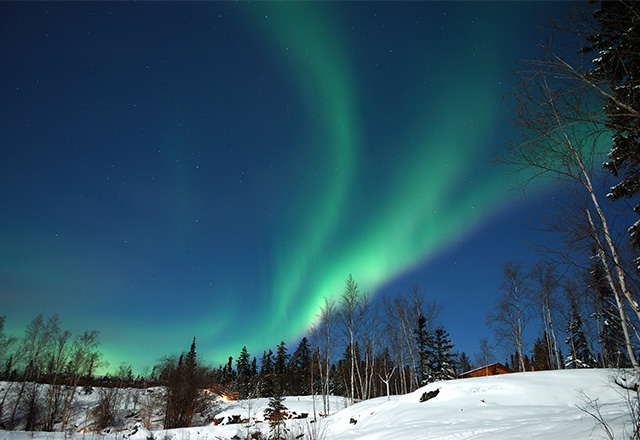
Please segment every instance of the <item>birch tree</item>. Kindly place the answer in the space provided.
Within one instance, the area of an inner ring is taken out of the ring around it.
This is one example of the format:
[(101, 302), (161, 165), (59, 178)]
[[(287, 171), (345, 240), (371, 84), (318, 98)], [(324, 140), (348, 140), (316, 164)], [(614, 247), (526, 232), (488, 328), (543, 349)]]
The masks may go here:
[(22, 401), (29, 382), (34, 380), (41, 373), (45, 356), (50, 347), (55, 336), (59, 331), (59, 319), (57, 315), (53, 315), (49, 320), (45, 321), (44, 316), (40, 314), (28, 324), (23, 338), (20, 344), (18, 355), (24, 367), (22, 375), (22, 379), (14, 403), (9, 423), (13, 428), (16, 413)]
[(538, 261), (533, 267), (530, 273), (530, 277), (534, 287), (533, 299), (539, 309), (540, 316), (544, 330), (543, 334), (546, 339), (546, 346), (548, 350), (548, 358), (554, 361), (554, 369), (560, 369), (562, 365), (562, 359), (560, 359), (558, 344), (554, 324), (553, 316), (560, 307), (558, 293), (560, 282), (556, 273), (555, 267), (548, 261)]
[(319, 370), (321, 374), (321, 390), (324, 414), (329, 414), (330, 409), (331, 379), (330, 375), (331, 367), (332, 344), (334, 343), (334, 330), (337, 311), (334, 300), (324, 297), (324, 304), (319, 313), (315, 333), (317, 335), (315, 339), (321, 355), (317, 357)]
[(87, 375), (91, 375), (94, 369), (99, 366), (99, 362), (101, 354), (98, 350), (99, 342), (99, 333), (96, 329), (91, 331), (86, 331), (81, 335), (77, 336), (74, 341), (70, 351), (67, 369), (68, 377), (66, 387), (66, 393), (63, 404), (62, 421), (62, 431), (65, 431), (73, 406), (80, 378)]
[[(514, 126), (519, 130), (520, 138), (508, 146), (505, 153), (497, 162), (511, 166), (518, 179), (519, 188), (523, 189), (531, 182), (546, 178), (552, 179), (562, 184), (571, 184), (583, 191), (589, 202), (585, 214), (598, 240), (595, 256), (601, 261), (616, 299), (620, 314), (624, 314), (625, 302), (635, 317), (640, 319), (640, 307), (634, 294), (629, 287), (621, 256), (616, 245), (613, 232), (600, 200), (605, 196), (599, 192), (594, 180), (594, 165), (601, 163), (611, 143), (612, 134), (603, 110), (610, 99), (615, 98), (608, 92), (608, 84), (589, 74), (587, 67), (589, 63), (582, 54), (574, 55), (563, 55), (556, 53), (552, 41), (542, 48), (543, 52), (540, 58), (523, 62), (514, 96)], [(627, 331), (627, 348), (634, 368), (640, 375), (640, 368), (632, 351), (632, 344)], [(576, 48), (585, 47), (579, 40)]]
[(522, 264), (509, 261), (505, 265), (503, 271), (503, 282), (500, 288), (500, 292), (493, 309), (487, 316), (487, 325), (494, 329), (496, 341), (511, 352), (515, 351), (518, 355), (518, 371), (525, 371), (524, 358), (524, 345), (523, 338), (524, 330), (529, 320), (528, 309), (530, 305), (530, 291), (529, 280)]
[(362, 299), (358, 285), (350, 274), (345, 283), (345, 289), (340, 299), (340, 305), (338, 315), (350, 355), (349, 396), (351, 405), (355, 402), (356, 390), (356, 379), (359, 374), (359, 368), (357, 360), (356, 343), (361, 322), (362, 314)]

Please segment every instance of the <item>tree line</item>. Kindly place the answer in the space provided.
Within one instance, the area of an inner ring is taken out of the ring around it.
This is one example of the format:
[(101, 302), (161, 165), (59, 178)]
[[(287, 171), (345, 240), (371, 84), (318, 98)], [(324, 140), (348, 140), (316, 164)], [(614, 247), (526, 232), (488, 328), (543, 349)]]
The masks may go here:
[[(493, 308), (487, 315), (487, 324), (494, 332), (495, 346), (485, 341), (481, 349), (490, 360), (496, 359), (493, 349), (500, 348), (509, 355), (505, 361), (515, 371), (545, 370), (569, 368), (632, 368), (623, 327), (637, 327), (626, 315), (623, 323), (614, 298), (614, 294), (598, 261), (592, 261), (585, 269), (576, 269), (561, 276), (563, 267), (549, 260), (540, 260), (528, 270), (522, 262), (508, 261), (503, 268), (503, 282)], [(632, 344), (632, 353), (638, 353), (638, 340)], [(530, 329), (532, 322), (538, 323), (538, 328)]]
[(213, 378), (216, 382), (237, 390), (241, 397), (268, 397), (274, 395), (323, 395), (323, 413), (329, 412), (327, 395), (345, 395), (353, 402), (386, 395), (407, 393), (430, 381), (456, 377), (463, 368), (457, 361), (458, 357), (448, 333), (438, 321), (439, 304), (425, 301), (418, 286), (414, 286), (409, 293), (372, 301), (369, 294), (361, 292), (353, 277), (348, 275), (343, 293), (335, 300), (326, 298), (315, 325), (291, 352), (283, 340), (275, 349), (264, 350), (259, 358), (251, 355), (244, 346), (235, 360), (231, 356), (227, 363), (215, 369)]
[[(291, 351), (283, 341), (273, 349), (264, 350), (259, 358), (250, 354), (246, 346), (224, 364), (216, 367), (207, 365), (197, 357), (195, 337), (189, 350), (179, 355), (165, 356), (143, 377), (134, 378), (130, 364), (121, 363), (107, 387), (98, 386), (99, 403), (91, 412), (97, 426), (107, 427), (113, 424), (123, 387), (137, 386), (161, 386), (164, 392), (152, 402), (155, 409), (163, 414), (163, 427), (168, 428), (191, 426), (196, 415), (203, 412), (207, 404), (206, 389), (217, 386), (244, 399), (272, 397), (277, 408), (285, 395), (322, 395), (322, 407), (317, 408), (318, 416), (331, 412), (329, 395), (342, 395), (354, 402), (375, 397), (409, 393), (430, 382), (457, 378), (463, 373), (499, 359), (515, 371), (594, 367), (623, 368), (632, 365), (627, 354), (622, 322), (601, 264), (593, 260), (585, 271), (575, 271), (561, 279), (557, 264), (541, 260), (527, 271), (522, 263), (507, 262), (504, 267), (502, 284), (493, 309), (487, 317), (487, 323), (495, 332), (495, 343), (481, 339), (473, 360), (466, 353), (455, 351), (453, 342), (439, 319), (440, 304), (426, 300), (416, 284), (407, 292), (372, 300), (368, 294), (362, 292), (351, 274), (346, 279), (343, 292), (336, 300), (326, 299), (315, 324)], [(4, 333), (4, 317), (0, 319), (0, 378), (10, 381), (0, 400), (0, 419), (5, 429), (45, 430), (65, 429), (74, 401), (80, 392), (93, 392), (93, 386), (102, 384), (97, 379), (87, 380), (103, 364), (97, 331), (89, 331), (75, 337), (62, 330), (57, 315), (47, 319), (40, 315), (28, 324), (21, 339)], [(527, 332), (532, 321), (538, 321), (539, 334), (529, 352), (526, 342), (533, 339)], [(500, 359), (494, 351), (499, 347), (504, 349)]]
[(353, 402), (379, 396), (409, 392), (430, 381), (456, 377), (462, 370), (448, 334), (437, 320), (440, 308), (435, 302), (426, 302), (417, 285), (408, 293), (385, 298), (373, 304), (369, 295), (361, 292), (354, 278), (350, 275), (338, 300), (326, 299), (315, 326), (291, 351), (283, 340), (274, 350), (265, 350), (258, 360), (244, 346), (236, 358), (216, 367), (207, 365), (197, 357), (195, 337), (188, 352), (163, 357), (153, 369), (134, 379), (130, 363), (122, 363), (111, 378), (95, 378), (94, 372), (105, 365), (99, 349), (99, 333), (93, 329), (73, 338), (69, 331), (62, 330), (57, 314), (47, 320), (42, 314), (28, 324), (22, 337), (7, 335), (4, 330), (5, 317), (0, 318), (0, 379), (9, 381), (0, 399), (0, 420), (4, 429), (48, 430), (65, 429), (78, 392), (90, 393), (97, 384), (101, 400), (93, 415), (104, 427), (113, 421), (120, 391), (124, 387), (163, 386), (163, 398), (155, 405), (162, 407), (165, 428), (188, 426), (205, 403), (204, 389), (216, 386), (237, 393), (240, 398), (269, 397), (291, 395), (323, 395), (323, 403), (318, 413), (329, 414), (329, 395), (345, 395)]

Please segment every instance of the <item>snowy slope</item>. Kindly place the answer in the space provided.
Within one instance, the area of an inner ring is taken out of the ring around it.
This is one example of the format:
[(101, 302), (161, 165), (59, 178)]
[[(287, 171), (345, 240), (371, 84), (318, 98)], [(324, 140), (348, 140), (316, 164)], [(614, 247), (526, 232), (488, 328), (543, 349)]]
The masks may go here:
[[(306, 432), (305, 438), (333, 440), (489, 439), (532, 439), (557, 440), (598, 438), (608, 438), (598, 423), (580, 407), (593, 411), (595, 404), (617, 438), (628, 438), (630, 429), (629, 402), (630, 396), (612, 381), (623, 373), (612, 370), (565, 370), (559, 371), (520, 373), (434, 383), (408, 395), (377, 398), (344, 408), (344, 399), (336, 398), (332, 403), (335, 413), (312, 424), (310, 418), (286, 421), (292, 437)], [(73, 439), (143, 439), (210, 440), (247, 438), (247, 430), (268, 433), (268, 423), (245, 423), (172, 430), (147, 431), (142, 428), (115, 434), (75, 434)], [(260, 421), (267, 399), (227, 403), (215, 417), (222, 418), (238, 415), (245, 419), (251, 412)], [(41, 439), (60, 440), (66, 437), (61, 433), (27, 433), (0, 431), (0, 439), (14, 440)], [(284, 403), (293, 412), (314, 414), (311, 397), (288, 397)], [(423, 393), (438, 389), (438, 395), (422, 404), (420, 400)], [(322, 408), (316, 401), (317, 410)]]
[[(357, 438), (393, 440), (398, 439), (546, 439), (584, 439), (593, 434), (593, 438), (603, 438), (604, 434), (593, 419), (578, 407), (588, 406), (590, 400), (598, 399), (598, 403), (605, 420), (615, 427), (621, 439), (625, 424), (629, 422), (627, 400), (619, 388), (611, 382), (615, 372), (608, 370), (559, 371), (522, 373), (499, 376), (465, 379), (431, 384), (409, 395), (396, 397), (389, 401), (385, 398), (379, 398), (356, 405), (342, 411), (329, 418), (330, 427), (327, 437), (335, 440)], [(439, 389), (439, 394), (433, 399), (420, 403), (420, 398), (424, 392)], [(354, 426), (351, 419), (358, 421)]]

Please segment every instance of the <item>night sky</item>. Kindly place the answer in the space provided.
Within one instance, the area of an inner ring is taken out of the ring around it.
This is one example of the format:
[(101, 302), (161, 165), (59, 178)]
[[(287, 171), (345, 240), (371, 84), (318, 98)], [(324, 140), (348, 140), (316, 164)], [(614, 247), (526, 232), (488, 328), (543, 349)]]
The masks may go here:
[(458, 349), (473, 353), (480, 337), (491, 336), (483, 321), (501, 282), (501, 265), (508, 259), (524, 258), (532, 235), (525, 225), (536, 218), (543, 191), (524, 200), (510, 192), (507, 172), (490, 162), (513, 136), (507, 100), (517, 59), (535, 56), (539, 40), (537, 15), (561, 14), (566, 3), (409, 2), (235, 3), (121, 2), (1, 3), (0, 8), (0, 153), (0, 315), (6, 315), (8, 331), (21, 335), (26, 323), (40, 313), (60, 315), (62, 326), (76, 333), (95, 328), (101, 332), (102, 351), (113, 367), (125, 360), (137, 367), (154, 365), (160, 357), (186, 350), (196, 335), (199, 353), (213, 363), (238, 354), (244, 344), (256, 356), (283, 340), (293, 345), (313, 320), (324, 297), (339, 297), (349, 274), (374, 297), (406, 291), (417, 282), (427, 297), (443, 304), (442, 320)]

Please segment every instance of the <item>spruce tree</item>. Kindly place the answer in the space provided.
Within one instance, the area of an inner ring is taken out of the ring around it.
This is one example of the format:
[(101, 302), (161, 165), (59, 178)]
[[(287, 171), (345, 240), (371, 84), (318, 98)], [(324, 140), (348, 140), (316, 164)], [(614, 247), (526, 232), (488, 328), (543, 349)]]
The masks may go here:
[(297, 347), (292, 356), (290, 361), (291, 383), (291, 394), (296, 395), (306, 395), (311, 394), (310, 374), (311, 372), (311, 351), (307, 337), (303, 337)]
[(245, 398), (249, 397), (249, 392), (250, 392), (252, 376), (251, 373), (250, 355), (245, 345), (241, 351), (240, 355), (236, 361), (237, 375), (237, 387), (240, 397), (244, 399)]
[(270, 398), (267, 408), (264, 411), (264, 418), (269, 421), (271, 433), (271, 439), (276, 440), (280, 440), (285, 438), (285, 432), (284, 421), (287, 415), (287, 409), (283, 402), (282, 394), (278, 392)]
[(536, 340), (534, 344), (533, 350), (533, 354), (531, 362), (532, 366), (535, 371), (539, 371), (548, 370), (552, 369), (553, 362), (550, 356), (548, 343), (549, 339), (545, 331), (543, 335)]
[(429, 339), (429, 367), (430, 373), (429, 378), (429, 382), (445, 380), (455, 379), (456, 375), (455, 370), (455, 360), (452, 351), (454, 346), (451, 342), (448, 332), (442, 327), (437, 327)]
[[(640, 46), (640, 3), (636, 1), (600, 1), (593, 14), (598, 26), (598, 31), (587, 39), (590, 44), (582, 51), (594, 53), (593, 68), (589, 75), (593, 78), (608, 85), (606, 104), (604, 110), (607, 119), (606, 126), (612, 133), (612, 144), (608, 162), (603, 166), (616, 176), (620, 176), (620, 182), (613, 187), (609, 195), (612, 199), (629, 198), (637, 195), (640, 190), (640, 58), (637, 51)], [(633, 242), (638, 244), (640, 228), (640, 222), (636, 222), (630, 229)], [(640, 215), (640, 204), (636, 204), (632, 210)]]
[(533, 367), (531, 362), (527, 354), (525, 354), (523, 360), (524, 367), (524, 371), (531, 371)]
[(473, 368), (471, 359), (467, 356), (465, 352), (463, 351), (457, 356), (458, 376), (462, 375), (461, 374), (471, 370)]
[(584, 324), (581, 316), (574, 301), (572, 301), (570, 307), (570, 317), (567, 326), (567, 337), (565, 342), (569, 348), (569, 354), (564, 362), (566, 368), (592, 368), (596, 366), (596, 361), (588, 345), (584, 332)]
[(200, 374), (197, 359), (195, 337), (189, 352), (180, 356), (177, 365), (169, 366), (168, 379), (165, 394), (165, 412), (164, 425), (166, 429), (184, 427), (190, 426), (193, 416), (197, 409), (200, 403), (201, 393), (201, 385)]
[(626, 352), (624, 336), (619, 312), (615, 303), (614, 295), (605, 278), (603, 268), (599, 265), (595, 265), (590, 272), (591, 278), (591, 286), (595, 291), (597, 307), (596, 311), (592, 316), (599, 321), (599, 337), (602, 354), (602, 360), (605, 368), (627, 368), (630, 364)]
[(224, 385), (231, 388), (235, 387), (236, 373), (233, 367), (233, 357), (229, 355), (228, 362), (222, 367), (222, 381)]
[(264, 351), (261, 361), (261, 369), (259, 375), (259, 393), (261, 397), (270, 397), (274, 395), (276, 386), (275, 375), (273, 361), (273, 354), (272, 350)]
[(275, 377), (278, 390), (282, 395), (288, 394), (289, 390), (290, 377), (289, 372), (289, 355), (284, 341), (282, 341), (277, 347), (276, 356), (274, 364)]
[(421, 314), (419, 314), (414, 332), (414, 336), (416, 341), (417, 351), (417, 364), (416, 373), (418, 377), (419, 385), (422, 386), (429, 382), (429, 363), (430, 353), (429, 349), (431, 344), (431, 336), (428, 331), (427, 326), (427, 319)]

